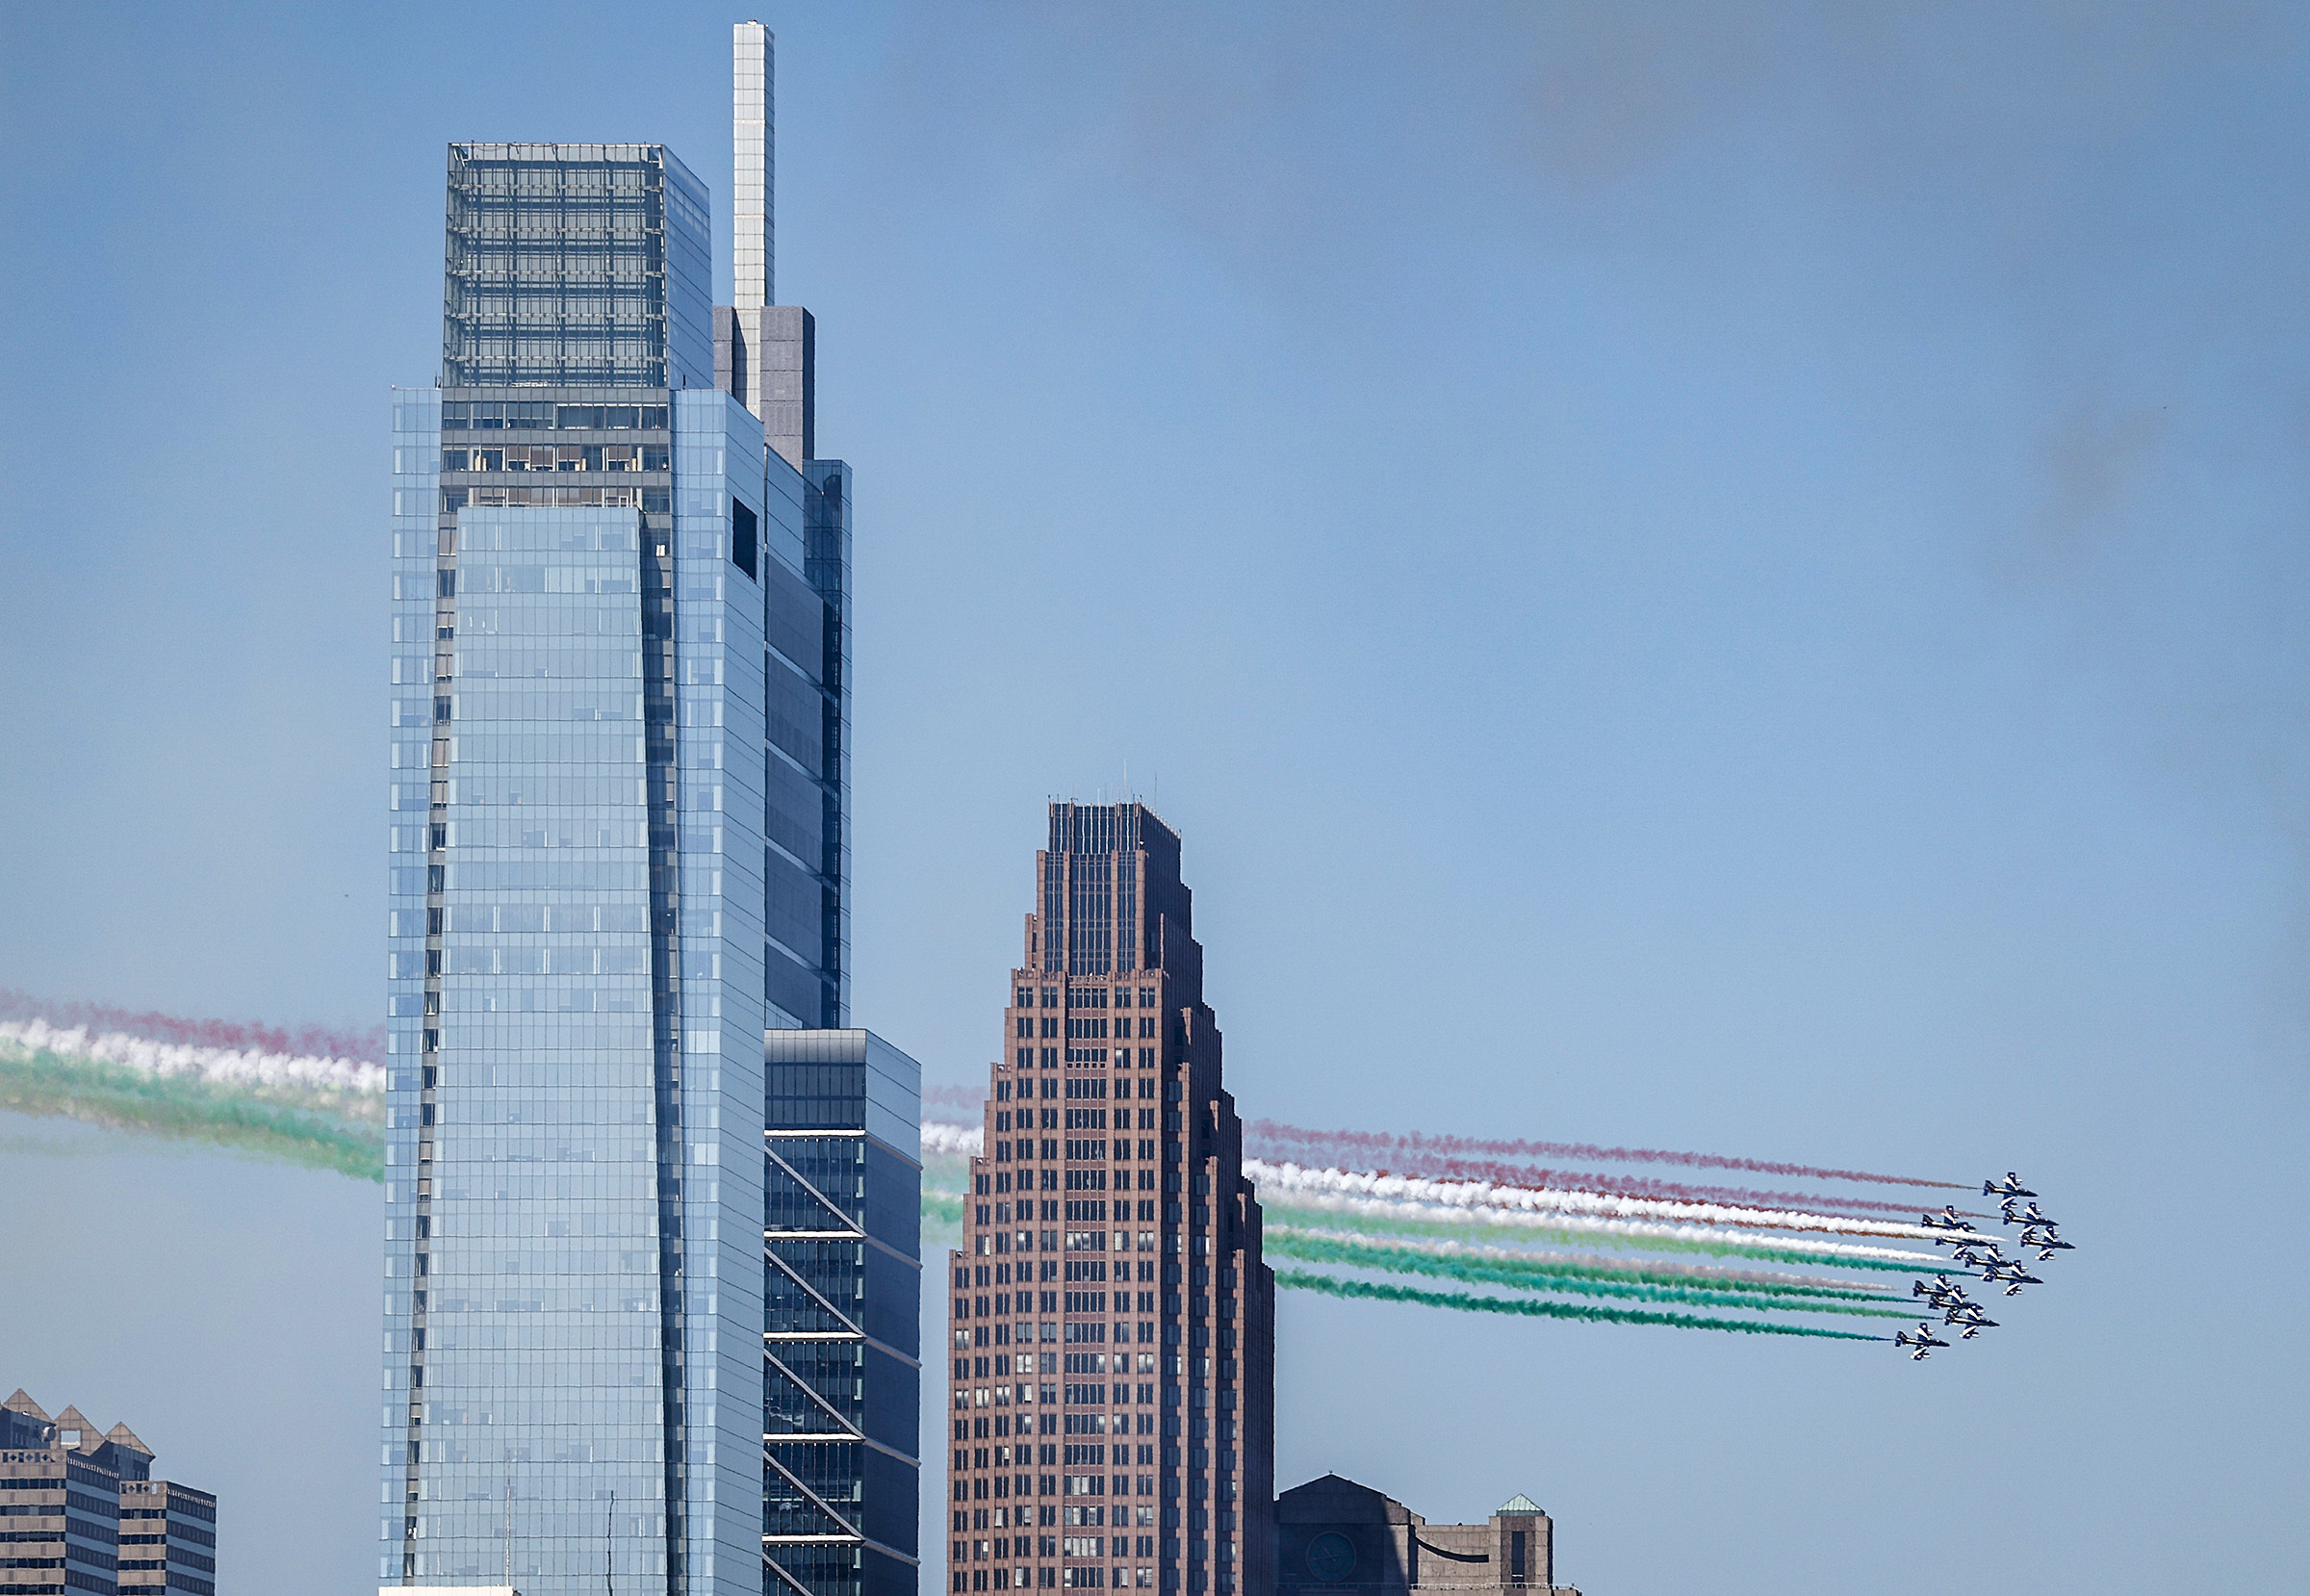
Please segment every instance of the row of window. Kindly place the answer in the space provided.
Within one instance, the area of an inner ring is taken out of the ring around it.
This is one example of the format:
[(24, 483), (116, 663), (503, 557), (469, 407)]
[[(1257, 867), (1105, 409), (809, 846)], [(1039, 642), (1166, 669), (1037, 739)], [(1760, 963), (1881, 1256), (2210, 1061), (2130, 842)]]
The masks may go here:
[[(1074, 1292), (1019, 1292), (954, 1299), (953, 1320), (1044, 1313), (1096, 1313), (1108, 1311), (1103, 1305), (1107, 1293)], [(1076, 1322), (1064, 1325), (1064, 1340), (1070, 1343), (1106, 1343), (1106, 1324)], [(1131, 1293), (1116, 1291), (1112, 1311), (1119, 1315), (1133, 1311)], [(1138, 1293), (1138, 1313), (1156, 1313), (1154, 1292)], [(1137, 1340), (1152, 1344), (1157, 1338), (1157, 1326), (1150, 1321), (1142, 1321)], [(1174, 1293), (1167, 1298), (1163, 1310), (1168, 1316), (1182, 1313), (1181, 1299)], [(1009, 1325), (992, 1326), (996, 1345), (1008, 1345)], [(1233, 1318), (1235, 1309), (1234, 1298), (1220, 1298), (1221, 1318)], [(1116, 1324), (1116, 1343), (1131, 1341), (1129, 1324)], [(971, 1329), (957, 1329), (957, 1346), (970, 1346)], [(1194, 1304), (1196, 1318), (1206, 1317), (1207, 1299), (1198, 1297)], [(985, 1326), (981, 1326), (976, 1345), (988, 1345)], [(1067, 1305), (1061, 1308), (1063, 1295)]]
[[(1158, 1525), (1155, 1506), (1114, 1506), (1112, 1520), (1104, 1505), (1070, 1504), (1063, 1508), (1052, 1506), (1002, 1508), (956, 1509), (952, 1515), (951, 1528), (956, 1533), (991, 1529), (1065, 1526), (1071, 1529), (1137, 1526), (1151, 1529)], [(1163, 1509), (1162, 1528), (1179, 1529), (1180, 1509), (1174, 1506)], [(1194, 1529), (1208, 1529), (1206, 1509), (1194, 1509)], [(1235, 1528), (1233, 1509), (1222, 1509), (1222, 1528), (1231, 1531)], [(1142, 1494), (1152, 1495), (1151, 1480), (1142, 1486)], [(1124, 1488), (1113, 1494), (1126, 1497), (1132, 1492)]]
[[(536, 506), (543, 507), (608, 507), (636, 508), (656, 514), (671, 514), (671, 488), (578, 486), (530, 487), (475, 486), (469, 488), (440, 488), (439, 503), (442, 513), (453, 513), (467, 507)], [(608, 592), (632, 591), (628, 588), (603, 588)], [(440, 596), (449, 596), (446, 585)]]
[[(1062, 1373), (1061, 1354), (1049, 1352), (1022, 1352), (993, 1356), (962, 1357), (954, 1360), (954, 1377), (959, 1380), (979, 1377)], [(1069, 1375), (1109, 1373), (1108, 1353), (1070, 1352), (1064, 1354), (1064, 1372)], [(1137, 1354), (1137, 1373), (1151, 1374), (1157, 1370), (1156, 1354), (1150, 1351)], [(1119, 1352), (1113, 1355), (1113, 1372), (1119, 1375), (1133, 1372), (1132, 1354)], [(1170, 1357), (1171, 1373), (1178, 1374), (1179, 1358)]]
[(441, 425), (444, 430), (667, 429), (669, 406), (561, 405), (539, 401), (445, 401), (441, 406)]
[(606, 471), (610, 472), (665, 471), (670, 470), (670, 449), (664, 445), (632, 445), (525, 446), (490, 448), (443, 448), (440, 469), (444, 472), (552, 472)]
[[(1127, 1009), (1133, 1007), (1133, 995), (1136, 989), (1138, 1007), (1144, 1009), (1157, 1008), (1159, 1001), (1159, 989), (1151, 987), (1068, 987), (1065, 991), (1066, 1009), (1108, 1009), (1111, 990), (1113, 1008)], [(1017, 987), (1014, 1007), (1022, 1009), (1037, 1008), (1039, 994), (1040, 1009), (1061, 1008), (1061, 989), (1054, 987)]]
[[(1063, 1156), (1065, 1162), (1107, 1162), (1112, 1145), (1112, 1162), (1131, 1162), (1134, 1145), (1127, 1139), (1079, 1138), (1065, 1140)], [(1021, 1138), (1014, 1142), (996, 1142), (993, 1150), (997, 1162), (1031, 1162), (1037, 1157), (1037, 1144), (1032, 1138)], [(1044, 1138), (1040, 1144), (1040, 1157), (1045, 1162), (1061, 1161), (1062, 1150), (1060, 1139)], [(1137, 1156), (1142, 1163), (1156, 1161), (1156, 1140), (1148, 1138), (1137, 1142)], [(1104, 1181), (1079, 1182), (1074, 1178), (1080, 1171), (1069, 1171), (1068, 1190), (1104, 1190)], [(1178, 1142), (1172, 1142), (1169, 1162), (1179, 1162)], [(1118, 1180), (1127, 1179), (1128, 1171), (1118, 1174)], [(1141, 1183), (1151, 1189), (1151, 1181)]]
[[(1108, 1111), (1104, 1109), (1065, 1109), (1063, 1127), (1069, 1131), (1109, 1129)], [(997, 1111), (995, 1128), (998, 1134), (1037, 1128), (1036, 1110)], [(1062, 1128), (1061, 1110), (1042, 1109), (1039, 1127), (1046, 1130)], [(1139, 1111), (1137, 1128), (1150, 1131), (1156, 1129), (1156, 1110), (1149, 1108)], [(1116, 1109), (1114, 1129), (1131, 1129), (1130, 1110)], [(1181, 1116), (1174, 1111), (1168, 1117), (1167, 1128), (1175, 1133), (1182, 1131)], [(1070, 1081), (1066, 1085), (1105, 1085), (1104, 1081)]]
[[(987, 1469), (989, 1448), (958, 1449), (953, 1453), (952, 1500), (962, 1502), (1059, 1495), (1069, 1498), (1105, 1497), (1110, 1477), (1069, 1475), (1063, 1478), (1023, 1474), (963, 1479), (959, 1476), (965, 1468)], [(1162, 1447), (1164, 1467), (1176, 1469), (1183, 1463), (1198, 1471), (1211, 1466), (1211, 1449), (1204, 1446), (1182, 1447), (1167, 1444)], [(1035, 1446), (996, 1447), (992, 1449), (997, 1468), (1025, 1468), (1037, 1462)], [(1213, 1482), (1220, 1502), (1237, 1501), (1237, 1481), (1223, 1477)], [(1219, 1470), (1223, 1476), (1234, 1473), (1238, 1460), (1234, 1447), (1218, 1450)], [(1112, 1476), (1114, 1497), (1131, 1495), (1132, 1475)], [(1143, 1467), (1154, 1464), (1156, 1447), (1142, 1444), (1137, 1448), (1137, 1464)], [(1136, 1476), (1139, 1496), (1154, 1496), (1156, 1480), (1150, 1475)], [(1131, 1447), (1116, 1446), (1113, 1467), (1121, 1468), (1131, 1463)], [(1041, 1466), (1051, 1466), (1053, 1449), (1044, 1445), (1040, 1460)], [(1166, 1480), (1165, 1495), (1177, 1496), (1178, 1480)], [(1106, 1448), (1066, 1448), (1068, 1452), (1105, 1452)], [(1025, 1524), (1025, 1508), (1014, 1508), (1016, 1523)], [(1203, 1528), (1200, 1516), (1194, 1527)], [(1199, 1482), (1194, 1493), (1201, 1498)]]
[[(953, 1372), (956, 1380), (1062, 1373), (1069, 1375), (1153, 1374), (1158, 1370), (1157, 1354), (1150, 1351), (1115, 1353), (1073, 1351), (1063, 1354), (1025, 1352), (955, 1358)], [(1199, 1383), (1214, 1374), (1213, 1359), (1206, 1354), (1186, 1358), (1175, 1351), (1163, 1356), (1163, 1370), (1175, 1378), (1191, 1373)], [(1238, 1370), (1233, 1356), (1218, 1359), (1218, 1377), (1224, 1381), (1233, 1381)]]
[[(1029, 1223), (1037, 1218), (1037, 1203), (1024, 1199), (1014, 1206), (1012, 1202), (979, 1203), (975, 1209), (975, 1223), (982, 1226), (991, 1224)], [(1069, 1226), (1105, 1223), (1108, 1219), (1108, 1203), (1102, 1199), (1067, 1200), (1064, 1203), (1064, 1219)], [(1040, 1219), (1047, 1223), (1062, 1219), (1062, 1202), (1044, 1199), (1040, 1204)], [(1128, 1203), (1116, 1204), (1113, 1222), (1119, 1224), (1131, 1222), (1131, 1210)], [(1151, 1204), (1142, 1204), (1141, 1223), (1153, 1223), (1154, 1217)], [(1044, 1250), (1056, 1250), (1059, 1244), (1047, 1241)], [(1022, 1246), (1019, 1250), (1033, 1250), (1032, 1247)]]
[[(1132, 1405), (1134, 1390), (1140, 1405), (1155, 1405), (1157, 1386), (1152, 1382), (1069, 1382), (1063, 1387), (1047, 1381), (988, 1386), (956, 1385), (952, 1389), (951, 1405), (958, 1411), (989, 1406), (1025, 1406), (1037, 1403), (1085, 1406)], [(1103, 1415), (1067, 1415), (1067, 1433), (1104, 1433)], [(1179, 1405), (1179, 1386), (1166, 1387), (1168, 1405)], [(1020, 1433), (1026, 1433), (1033, 1419), (1022, 1415), (1019, 1419)], [(963, 1421), (956, 1421), (956, 1439), (964, 1438)], [(1117, 1432), (1122, 1432), (1126, 1417), (1116, 1417)]]
[[(1109, 1049), (1103, 1046), (1077, 1046), (1065, 1049), (1065, 1061), (1068, 1066), (1104, 1065), (1109, 1062)], [(1022, 1071), (1034, 1069), (1038, 1061), (1038, 1050), (1031, 1047), (1015, 1048), (1015, 1068)], [(1055, 1047), (1040, 1048), (1040, 1068), (1050, 1069), (1060, 1068), (1061, 1050)], [(1142, 1046), (1137, 1049), (1137, 1065), (1142, 1068), (1153, 1068), (1157, 1061), (1158, 1048)], [(1117, 1047), (1113, 1050), (1113, 1066), (1117, 1068), (1128, 1068), (1133, 1061), (1132, 1048)], [(1031, 1094), (1031, 1082), (1019, 1082), (1022, 1094)], [(1125, 1083), (1118, 1083), (1118, 1094), (1128, 1094), (1123, 1090)]]
[[(1112, 1583), (1107, 1578), (1108, 1571), (1104, 1565), (1076, 1564), (1064, 1567), (1065, 1581), (1058, 1580), (1060, 1569), (1046, 1564), (1037, 1569), (1017, 1568), (1014, 1587), (1011, 1568), (999, 1567), (990, 1570), (955, 1568), (951, 1577), (951, 1592), (956, 1596), (981, 1592), (1018, 1589), (1095, 1589), (1154, 1588), (1156, 1582), (1153, 1567), (1115, 1567)], [(1219, 1577), (1219, 1596), (1232, 1596), (1232, 1576), (1223, 1572)]]
[[(1114, 1507), (1112, 1521), (1105, 1506), (1071, 1504), (1062, 1508), (1051, 1506), (1000, 1508), (956, 1509), (952, 1515), (951, 1528), (956, 1533), (991, 1529), (1040, 1527), (1100, 1528), (1112, 1523), (1117, 1530), (1136, 1525), (1150, 1529), (1157, 1526), (1156, 1508), (1151, 1505)], [(1176, 1506), (1163, 1509), (1162, 1528), (1178, 1529), (1181, 1515)], [(1201, 1530), (1209, 1527), (1204, 1509), (1194, 1509), (1194, 1529)], [(1224, 1509), (1222, 1529), (1235, 1529), (1232, 1509)], [(1143, 1483), (1141, 1494), (1153, 1495), (1151, 1480)], [(1115, 1491), (1118, 1497), (1132, 1494), (1128, 1489)]]
[[(1042, 1078), (1039, 1094), (1036, 1079), (997, 1079), (994, 1101), (1003, 1102), (1060, 1098), (1060, 1079)], [(1109, 1094), (1109, 1077), (1077, 1075), (1064, 1078), (1064, 1098), (1071, 1100), (1105, 1100)], [(1151, 1099), (1157, 1097), (1157, 1081), (1151, 1077), (1138, 1078), (1137, 1098)], [(1134, 1096), (1132, 1078), (1116, 1077), (1114, 1082), (1114, 1097), (1126, 1100)], [(1032, 1068), (1031, 1059), (1022, 1057), (1021, 1068)], [(1032, 1049), (1021, 1049), (1022, 1055), (1031, 1055)], [(1019, 1128), (1027, 1128), (1027, 1122), (1022, 1120)], [(1055, 1122), (1045, 1119), (1046, 1128)], [(1180, 1100), (1176, 1094), (1171, 1100)]]
[[(1062, 1447), (1045, 1444), (991, 1448), (992, 1465), (995, 1469), (1024, 1468), (1037, 1464), (1052, 1466), (1064, 1453), (1065, 1465), (1105, 1465), (1112, 1452), (1112, 1466), (1119, 1468), (1132, 1464), (1134, 1448), (1127, 1445), (1072, 1445)], [(1105, 1477), (1069, 1475), (1063, 1481), (1044, 1477), (995, 1478), (990, 1496), (1001, 1501), (1013, 1496), (1125, 1497), (1132, 1495), (1132, 1476), (1113, 1476), (1112, 1482)], [(988, 1481), (955, 1479), (965, 1470), (989, 1468), (989, 1448), (956, 1449), (953, 1454), (954, 1501), (988, 1498)], [(1138, 1465), (1150, 1467), (1155, 1461), (1155, 1446), (1143, 1443), (1136, 1448)], [(1137, 1476), (1137, 1495), (1156, 1495), (1153, 1476)], [(1025, 1525), (1033, 1508), (1012, 1508), (1015, 1524)], [(1232, 1482), (1220, 1481), (1223, 1499), (1232, 1500)], [(1121, 1525), (1129, 1509), (1116, 1507), (1115, 1523)], [(1096, 1524), (1098, 1520), (1068, 1518), (1069, 1523)], [(1166, 1466), (1178, 1467), (1178, 1456), (1167, 1456)]]
[[(1102, 1198), (1068, 1198), (1064, 1203), (1065, 1220), (1069, 1226), (1107, 1223), (1110, 1203)], [(1010, 1223), (1011, 1203), (995, 1203), (996, 1219), (989, 1221), (989, 1205), (981, 1201), (975, 1207), (975, 1223), (983, 1227), (990, 1223)], [(1125, 1199), (1113, 1203), (1113, 1223), (1123, 1224), (1132, 1222), (1132, 1204)], [(1139, 1201), (1137, 1217), (1140, 1223), (1152, 1223), (1156, 1221), (1155, 1204), (1151, 1199)], [(1034, 1220), (1036, 1204), (1030, 1200), (1016, 1203), (1016, 1221), (1022, 1224)], [(1060, 1219), (1061, 1203), (1046, 1199), (1041, 1202), (1041, 1218), (1045, 1223)], [(992, 1177), (994, 1191), (1008, 1194), (1012, 1188), (1009, 1174), (999, 1173)], [(1018, 1191), (1033, 1190), (1032, 1171), (1020, 1171)], [(989, 1176), (976, 1176), (978, 1194), (985, 1197), (989, 1192)], [(1168, 1223), (1180, 1223), (1180, 1213), (1167, 1213)], [(1202, 1223), (1208, 1223), (1208, 1210), (1204, 1210)], [(1175, 1209), (1180, 1205), (1170, 1202), (1166, 1209)]]
[[(994, 1265), (992, 1282), (985, 1278), (987, 1269), (980, 1265), (977, 1284), (1000, 1286), (1064, 1279), (1069, 1282), (1105, 1281), (1110, 1277), (1106, 1261), (1098, 1259), (1068, 1259), (1062, 1277), (1057, 1260), (1043, 1260), (1039, 1277), (1035, 1264)], [(1113, 1267), (1113, 1279), (1119, 1283), (1134, 1279), (1130, 1263), (1118, 1261)], [(1155, 1266), (1152, 1260), (1141, 1262), (1136, 1279), (1148, 1284), (1155, 1283)], [(1178, 1264), (1166, 1264), (1164, 1284), (1175, 1287), (1180, 1284)], [(1195, 1284), (1198, 1289), (1208, 1289), (1207, 1270), (1197, 1267)], [(957, 1286), (963, 1289), (970, 1283), (962, 1277), (972, 1272), (968, 1268), (957, 1270)], [(1232, 1280), (1225, 1289), (1233, 1289)]]
[[(1107, 1557), (1111, 1537), (1114, 1557), (1131, 1557), (1134, 1537), (1127, 1535), (993, 1537), (991, 1556), (997, 1559), (1037, 1556), (1047, 1557), (1060, 1556), (1062, 1544), (1065, 1557), (1093, 1558)], [(958, 1540), (953, 1544), (954, 1560), (986, 1560), (988, 1557), (988, 1541), (968, 1542)], [(1136, 1556), (1149, 1558), (1155, 1556), (1155, 1536), (1139, 1535)]]
[[(1106, 1017), (1067, 1017), (1064, 1034), (1069, 1040), (1107, 1040), (1110, 1035), (1110, 1021)], [(1019, 1039), (1040, 1038), (1055, 1039), (1061, 1035), (1058, 1017), (1038, 1018), (1021, 1016), (1014, 1019), (1014, 1035)], [(1138, 1017), (1136, 1035), (1143, 1039), (1153, 1039), (1158, 1035), (1156, 1016)], [(1132, 1017), (1120, 1017), (1113, 1020), (1115, 1039), (1128, 1038), (1134, 1035)]]

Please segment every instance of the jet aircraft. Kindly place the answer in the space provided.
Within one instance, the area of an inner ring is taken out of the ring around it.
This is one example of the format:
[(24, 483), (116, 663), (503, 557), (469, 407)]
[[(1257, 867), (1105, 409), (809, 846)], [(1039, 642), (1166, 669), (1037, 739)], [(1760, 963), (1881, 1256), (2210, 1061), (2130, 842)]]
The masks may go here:
[(2006, 1284), (2005, 1296), (2019, 1296), (2023, 1285), (2044, 1283), (2041, 1279), (2026, 1273), (2023, 1265), (2016, 1261), (1991, 1266), (1984, 1276), (1992, 1283)]
[(1894, 1341), (1898, 1347), (1915, 1349), (1912, 1354), (1912, 1360), (1921, 1361), (1929, 1357), (1933, 1348), (1947, 1348), (1951, 1343), (1933, 1336), (1929, 1323), (1920, 1321), (1917, 1334), (1913, 1337), (1905, 1332), (1897, 1332)]
[(2028, 1228), (2057, 1224), (2048, 1217), (2043, 1215), (2035, 1201), (2031, 1202), (2026, 1209), (2015, 1212), (2015, 1199), (2009, 1198), (2003, 1204), (2001, 1210), (2002, 1223), (2009, 1224), (2018, 1224)]
[(1983, 1190), (1984, 1196), (1997, 1196), (2016, 1197), (2035, 1197), (2038, 1194), (2021, 1186), (2017, 1174), (2010, 1171), (2003, 1183), (1985, 1179)]
[(1960, 1339), (1975, 1339), (1982, 1329), (1997, 1326), (1998, 1322), (1987, 1318), (1978, 1304), (1966, 1303), (1963, 1308), (1951, 1310), (1945, 1317), (1945, 1325), (1961, 1327)]
[(1964, 1300), (1963, 1289), (1951, 1282), (1947, 1274), (1941, 1274), (1931, 1283), (1919, 1279), (1912, 1284), (1912, 1297), (1925, 1297), (1933, 1307), (1944, 1307), (1952, 1300), (1961, 1301)]

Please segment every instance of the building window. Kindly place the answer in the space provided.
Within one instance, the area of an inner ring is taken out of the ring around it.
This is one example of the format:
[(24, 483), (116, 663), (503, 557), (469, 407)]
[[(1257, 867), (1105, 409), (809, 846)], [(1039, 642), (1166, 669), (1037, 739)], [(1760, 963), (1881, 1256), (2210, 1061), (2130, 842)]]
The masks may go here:
[(754, 510), (733, 498), (732, 502), (732, 561), (750, 579), (757, 579), (757, 519)]

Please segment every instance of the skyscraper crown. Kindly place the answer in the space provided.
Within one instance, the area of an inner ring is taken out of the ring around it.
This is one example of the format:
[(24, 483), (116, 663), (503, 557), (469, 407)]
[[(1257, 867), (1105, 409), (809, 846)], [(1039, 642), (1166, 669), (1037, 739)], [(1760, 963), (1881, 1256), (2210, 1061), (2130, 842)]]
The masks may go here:
[(449, 148), (442, 383), (445, 389), (516, 385), (675, 388), (713, 386), (710, 200), (699, 180), (663, 144), (453, 143)]

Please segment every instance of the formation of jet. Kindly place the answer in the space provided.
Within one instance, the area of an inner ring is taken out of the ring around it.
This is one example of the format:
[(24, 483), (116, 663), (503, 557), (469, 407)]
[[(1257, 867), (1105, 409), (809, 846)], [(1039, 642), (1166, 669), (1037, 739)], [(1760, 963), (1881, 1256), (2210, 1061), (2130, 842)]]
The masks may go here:
[(1985, 1239), (1958, 1244), (1953, 1252), (1953, 1261), (1970, 1268), (1986, 1270), (2001, 1266), (2007, 1263), (1993, 1239)]
[[(1950, 1203), (1938, 1212), (1920, 1215), (1923, 1228), (1946, 1233), (1935, 1237), (1936, 1245), (1951, 1247), (1953, 1262), (1978, 1272), (1985, 1282), (2004, 1286), (2004, 1296), (2019, 1296), (2025, 1286), (2044, 1284), (2019, 1258), (2006, 1258), (1995, 1236), (1978, 1232)], [(2057, 1251), (2074, 1250), (2073, 1245), (2060, 1240), (2057, 1223), (2040, 1209), (2036, 1193), (2021, 1185), (2017, 1172), (2009, 1171), (2003, 1181), (1984, 1180), (1983, 1195), (1999, 1197), (2002, 1223), (2020, 1226), (2019, 1248), (2037, 1248), (2040, 1263), (2051, 1259)], [(1912, 1295), (1943, 1316), (1943, 1327), (1959, 1331), (1957, 1339), (1971, 1340), (1999, 1323), (1989, 1318), (1981, 1304), (1967, 1298), (1964, 1287), (1945, 1273), (1912, 1282)], [(1935, 1337), (1930, 1321), (1919, 1324), (1917, 1334), (1897, 1333), (1892, 1340), (1919, 1362), (1950, 1342)]]
[(1906, 1349), (1914, 1349), (1912, 1354), (1912, 1360), (1921, 1361), (1930, 1356), (1932, 1349), (1938, 1348), (1946, 1349), (1951, 1343), (1933, 1336), (1930, 1322), (1919, 1322), (1915, 1337), (1904, 1332), (1897, 1332), (1894, 1341), (1897, 1346)]
[(1989, 1320), (1981, 1306), (1967, 1298), (1963, 1287), (1951, 1281), (1947, 1274), (1939, 1274), (1931, 1282), (1920, 1280), (1912, 1283), (1912, 1295), (1926, 1298), (1929, 1307), (1943, 1311), (1945, 1326), (1959, 1327), (1962, 1332), (1961, 1339), (1974, 1339), (1982, 1328), (1996, 1327), (1996, 1322)]

